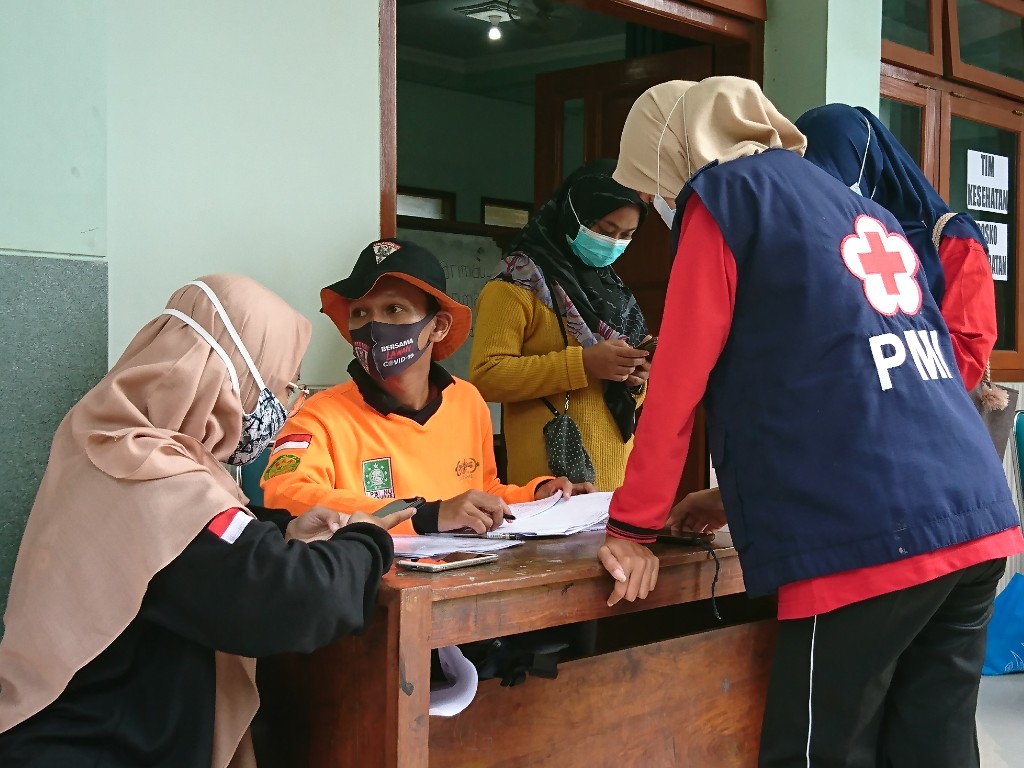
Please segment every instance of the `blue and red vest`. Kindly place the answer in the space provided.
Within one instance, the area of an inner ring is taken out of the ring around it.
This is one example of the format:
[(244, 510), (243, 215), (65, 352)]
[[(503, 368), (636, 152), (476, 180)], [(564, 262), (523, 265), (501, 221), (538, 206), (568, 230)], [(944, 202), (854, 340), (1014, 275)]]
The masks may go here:
[(712, 456), (748, 592), (758, 596), (795, 581), (890, 562), (968, 541), (1018, 525), (1018, 519), (998, 456), (958, 374), (948, 333), (915, 255), (895, 218), (879, 205), (855, 195), (829, 175), (790, 151), (778, 150), (707, 167), (694, 175), (679, 196), (679, 207), (696, 192), (720, 228), (738, 266), (735, 311), (727, 343), (709, 379), (705, 400)]

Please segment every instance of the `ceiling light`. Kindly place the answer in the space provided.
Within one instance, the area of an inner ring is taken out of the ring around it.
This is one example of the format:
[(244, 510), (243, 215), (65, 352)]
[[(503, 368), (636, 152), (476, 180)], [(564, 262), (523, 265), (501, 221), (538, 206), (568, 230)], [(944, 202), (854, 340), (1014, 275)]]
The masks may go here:
[(499, 26), (500, 22), (500, 16), (496, 15), (492, 15), (489, 19), (491, 25), (488, 31), (488, 38), (493, 41), (501, 40), (502, 36), (502, 33)]

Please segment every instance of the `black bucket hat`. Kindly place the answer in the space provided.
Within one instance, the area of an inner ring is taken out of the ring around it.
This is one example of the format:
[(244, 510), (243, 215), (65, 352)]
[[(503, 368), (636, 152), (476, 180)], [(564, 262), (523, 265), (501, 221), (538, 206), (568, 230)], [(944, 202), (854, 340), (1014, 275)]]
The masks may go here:
[(452, 355), (468, 338), (472, 325), (472, 312), (470, 308), (454, 300), (446, 294), (446, 279), (442, 265), (429, 250), (409, 240), (394, 238), (372, 242), (361, 252), (349, 277), (321, 289), (322, 311), (332, 320), (345, 339), (351, 343), (349, 327), (349, 303), (371, 291), (381, 277), (392, 276), (419, 288), (436, 299), (441, 309), (452, 314), (452, 327), (445, 338), (434, 346), (433, 359), (442, 360)]

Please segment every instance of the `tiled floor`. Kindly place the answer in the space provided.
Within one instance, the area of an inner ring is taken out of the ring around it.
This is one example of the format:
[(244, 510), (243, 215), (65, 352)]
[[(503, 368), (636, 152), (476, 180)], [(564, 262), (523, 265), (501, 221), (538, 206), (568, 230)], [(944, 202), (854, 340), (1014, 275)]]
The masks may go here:
[(977, 716), (982, 768), (1024, 768), (1024, 673), (982, 678)]

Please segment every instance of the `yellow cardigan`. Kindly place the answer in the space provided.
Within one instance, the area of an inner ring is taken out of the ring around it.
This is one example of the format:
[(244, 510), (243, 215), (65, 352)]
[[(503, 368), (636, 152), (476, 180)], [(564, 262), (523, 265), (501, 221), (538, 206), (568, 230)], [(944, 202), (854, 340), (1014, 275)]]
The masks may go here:
[[(603, 381), (589, 381), (583, 365), (582, 347), (570, 333), (568, 349), (564, 344), (556, 315), (527, 290), (507, 282), (491, 281), (485, 285), (477, 301), (469, 377), (487, 401), (503, 403), (503, 431), (508, 452), (508, 483), (519, 484), (549, 472), (542, 430), (553, 415), (539, 398), (546, 397), (560, 412), (564, 406), (566, 390), (570, 391), (569, 415), (579, 424), (585, 446), (595, 466), (598, 490), (610, 491), (622, 484), (626, 462), (633, 445), (633, 438), (624, 443), (603, 397)], [(642, 395), (637, 397), (638, 407), (642, 401)]]

